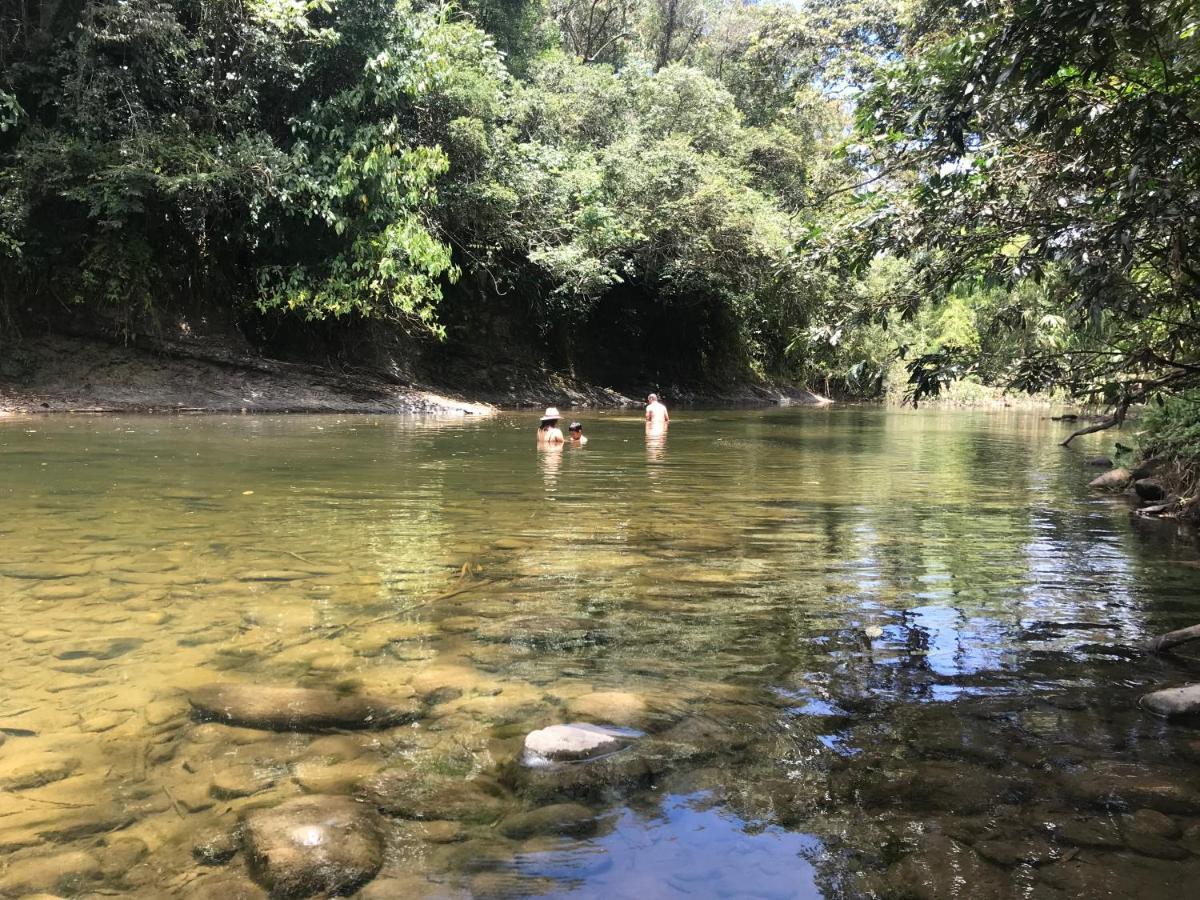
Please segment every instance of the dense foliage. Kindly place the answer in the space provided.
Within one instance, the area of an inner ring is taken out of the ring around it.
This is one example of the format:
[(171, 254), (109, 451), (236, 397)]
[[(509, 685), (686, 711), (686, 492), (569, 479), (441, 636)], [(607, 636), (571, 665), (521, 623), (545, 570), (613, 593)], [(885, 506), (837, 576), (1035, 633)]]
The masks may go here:
[(923, 0), (808, 0), (798, 3), (727, 0), (466, 0), (458, 7), (415, 0), (24, 0), (0, 10), (0, 324), (74, 308), (103, 313), (132, 329), (166, 308), (219, 309), (238, 319), (385, 319), (410, 332), (441, 336), (450, 299), (460, 326), (499, 309), (525, 317), (536, 340), (573, 346), (596, 334), (602, 355), (659, 346), (699, 370), (785, 373), (835, 393), (878, 397), (901, 371), (918, 401), (957, 380), (1070, 393), (1109, 404), (1117, 421), (1131, 404), (1200, 383), (1197, 246), (1200, 235), (1200, 12), (1184, 0)]
[(129, 319), (172, 305), (200, 304), (308, 317), (381, 316), (439, 334), (438, 304), (461, 274), (468, 302), (485, 306), (498, 296), (521, 295), (544, 330), (583, 322), (614, 296), (625, 314), (676, 321), (698, 359), (776, 370), (789, 365), (788, 351), (836, 299), (833, 277), (808, 265), (797, 247), (853, 172), (836, 148), (846, 134), (849, 106), (837, 95), (860, 83), (870, 49), (895, 39), (889, 6), (881, 1), (814, 4), (807, 13), (789, 5), (661, 0), (476, 1), (461, 9), (399, 0), (43, 0), (24, 4), (0, 20), (0, 250), (6, 262), (0, 284), (6, 308), (54, 309), (78, 303)]
[[(931, 1), (920, 8), (907, 28), (901, 52), (858, 107), (863, 155), (877, 178), (864, 202), (870, 212), (860, 223), (875, 235), (869, 247), (906, 255), (913, 263), (912, 289), (889, 305), (905, 311), (970, 281), (1016, 293), (1012, 301), (995, 306), (984, 328), (1023, 336), (1006, 344), (1011, 381), (1030, 390), (1058, 386), (1111, 406), (1118, 421), (1130, 405), (1161, 391), (1174, 392), (1200, 380), (1200, 274), (1196, 262), (1200, 229), (1200, 7), (1182, 0), (985, 0), (960, 3)], [(928, 354), (911, 364), (917, 396), (934, 393), (947, 376), (971, 370), (982, 362), (976, 347), (952, 347)], [(846, 240), (841, 246), (850, 260), (863, 244)]]

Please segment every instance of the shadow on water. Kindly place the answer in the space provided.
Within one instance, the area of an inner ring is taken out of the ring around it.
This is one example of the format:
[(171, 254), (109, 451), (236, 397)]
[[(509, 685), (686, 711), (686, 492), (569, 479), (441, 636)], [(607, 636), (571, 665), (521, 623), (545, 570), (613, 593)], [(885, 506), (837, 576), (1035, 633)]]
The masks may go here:
[[(6, 657), (0, 731), (0, 896), (31, 894), (215, 897), (264, 895), (238, 824), (303, 796), (351, 796), (378, 814), (383, 843), (360, 896), (1069, 897), (1176, 897), (1200, 876), (1200, 730), (1144, 716), (1136, 700), (1147, 688), (1197, 679), (1200, 662), (1143, 653), (1146, 636), (1200, 620), (1200, 557), (1193, 537), (1131, 519), (1121, 501), (1087, 495), (1081, 455), (1060, 449), (1061, 427), (1036, 414), (839, 410), (681, 412), (661, 437), (627, 414), (588, 417), (588, 447), (539, 453), (525, 417), (459, 422), (366, 418), (16, 419), (0, 425), (0, 650)], [(309, 688), (358, 702), (384, 702), (404, 724), (350, 730), (282, 729), (199, 719), (188, 699), (213, 682), (252, 692), (262, 685)], [(594, 761), (535, 770), (520, 764), (525, 734), (564, 721), (638, 729), (631, 746)]]

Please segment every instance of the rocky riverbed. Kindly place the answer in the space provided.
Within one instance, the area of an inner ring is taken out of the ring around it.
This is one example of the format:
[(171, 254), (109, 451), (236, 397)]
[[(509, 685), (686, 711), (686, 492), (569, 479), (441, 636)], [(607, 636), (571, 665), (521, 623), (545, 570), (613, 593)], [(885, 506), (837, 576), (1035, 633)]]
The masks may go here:
[[(757, 419), (736, 435), (717, 417), (693, 440), (679, 427), (664, 459), (620, 442), (622, 420), (612, 418), (609, 456), (570, 456), (553, 472), (499, 422), (478, 435), (434, 425), (383, 436), (366, 421), (253, 422), (251, 432), (200, 420), (138, 420), (9, 436), (3, 452), (8, 517), (0, 522), (0, 642), (6, 686), (0, 712), (0, 896), (131, 897), (484, 896), (649, 891), (831, 897), (1085, 897), (1111, 893), (1175, 899), (1200, 873), (1200, 731), (1139, 708), (1141, 695), (1190, 680), (1191, 661), (1145, 652), (1146, 637), (1195, 621), (1195, 554), (1143, 540), (1100, 498), (1078, 522), (1052, 519), (1070, 506), (1054, 498), (1029, 528), (1029, 509), (1047, 485), (1077, 485), (1078, 469), (1063, 467), (1006, 505), (1012, 479), (954, 486), (944, 465), (921, 484), (915, 459), (890, 481), (898, 453), (921, 438), (947, 444), (942, 427), (882, 447), (870, 475), (787, 453), (798, 439), (833, 447), (879, 439), (875, 432), (825, 433)], [(738, 460), (759, 465), (751, 480), (713, 456), (711, 434), (740, 441)], [(629, 484), (584, 467), (622, 454)], [(494, 462), (486, 476), (454, 477), (469, 452)]]

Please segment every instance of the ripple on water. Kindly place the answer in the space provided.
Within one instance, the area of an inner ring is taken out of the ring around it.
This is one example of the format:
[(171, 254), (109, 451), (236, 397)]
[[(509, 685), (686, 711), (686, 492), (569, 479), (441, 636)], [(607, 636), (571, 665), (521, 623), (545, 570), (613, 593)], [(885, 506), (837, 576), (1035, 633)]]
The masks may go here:
[[(932, 896), (966, 871), (998, 897), (1015, 885), (1052, 896), (1089, 896), (1114, 885), (1172, 900), (1200, 874), (1200, 754), (1194, 732), (1141, 714), (1137, 696), (1182, 675), (1139, 652), (1146, 634), (1200, 621), (1200, 576), (1194, 546), (1134, 529), (1119, 503), (1087, 501), (1084, 473), (1040, 415), (797, 410), (682, 414), (665, 440), (646, 447), (638, 420), (589, 415), (590, 446), (550, 463), (534, 454), (523, 418), (437, 425), (399, 419), (206, 417), (186, 420), (42, 421), (36, 448), (20, 430), (0, 425), (0, 482), (6, 513), (0, 536), (0, 642), (6, 685), (0, 704), (0, 893), (93, 889), (141, 897), (259, 895), (233, 833), (253, 811), (309, 796), (353, 796), (375, 802), (388, 852), (369, 896), (446, 890), (581, 896), (860, 896), (884, 883)], [(185, 697), (209, 682), (301, 688), (341, 697), (378, 696), (405, 709), (404, 724), (365, 733), (276, 732), (194, 720)], [(630, 749), (558, 773), (518, 766), (528, 732), (576, 720), (645, 732)], [(223, 837), (203, 862), (192, 855), (200, 833)]]

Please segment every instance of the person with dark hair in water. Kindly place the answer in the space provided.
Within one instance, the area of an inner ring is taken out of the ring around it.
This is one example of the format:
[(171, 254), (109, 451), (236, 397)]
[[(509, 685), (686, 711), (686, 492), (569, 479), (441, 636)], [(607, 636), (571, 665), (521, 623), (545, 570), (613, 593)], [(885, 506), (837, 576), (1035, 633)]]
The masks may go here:
[(581, 423), (577, 422), (572, 422), (569, 427), (568, 438), (568, 444), (572, 446), (583, 446), (588, 442), (588, 438), (583, 435), (583, 428)]
[(547, 407), (541, 419), (537, 433), (537, 441), (539, 445), (563, 445), (564, 437), (558, 425), (560, 417), (558, 410), (554, 407)]

